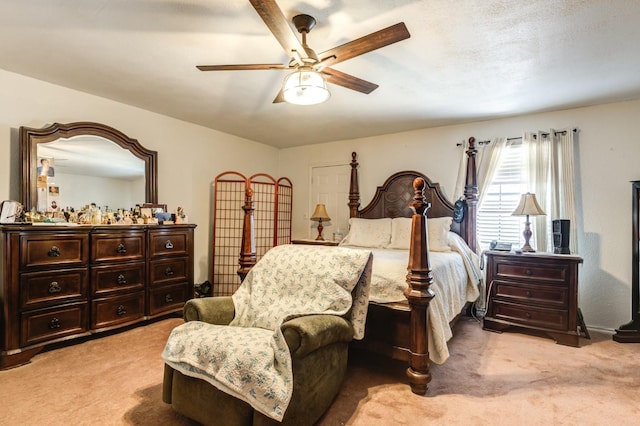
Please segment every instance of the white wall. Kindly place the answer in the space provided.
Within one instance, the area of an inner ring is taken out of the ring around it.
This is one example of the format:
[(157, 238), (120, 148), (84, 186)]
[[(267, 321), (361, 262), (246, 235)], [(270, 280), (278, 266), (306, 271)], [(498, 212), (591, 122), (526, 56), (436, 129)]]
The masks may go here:
[(580, 269), (580, 305), (587, 323), (590, 327), (614, 329), (631, 319), (631, 180), (640, 179), (640, 142), (640, 101), (626, 102), (504, 119), (464, 124), (354, 140), (349, 140), (281, 150), (279, 175), (289, 177), (294, 183), (293, 238), (304, 238), (308, 236), (310, 207), (309, 202), (309, 172), (311, 165), (345, 163), (350, 162), (352, 150), (358, 153), (361, 201), (363, 207), (371, 200), (376, 187), (393, 172), (410, 169), (424, 172), (435, 182), (439, 182), (449, 196), (453, 193), (457, 174), (459, 151), (455, 144), (472, 136), (479, 140), (487, 140), (501, 136), (512, 137), (521, 136), (523, 131), (571, 127), (578, 128), (579, 159), (576, 164), (578, 170), (580, 218), (572, 227), (578, 234), (579, 254), (584, 257), (584, 264)]
[(109, 125), (138, 140), (142, 145), (159, 153), (159, 202), (167, 204), (170, 210), (182, 205), (192, 223), (196, 223), (195, 254), (196, 283), (208, 279), (210, 266), (212, 181), (222, 171), (235, 170), (247, 175), (260, 172), (289, 177), (294, 184), (293, 237), (300, 238), (308, 237), (310, 208), (309, 199), (309, 173), (311, 165), (349, 163), (352, 151), (357, 151), (360, 164), (360, 187), (363, 206), (370, 201), (375, 187), (393, 172), (408, 169), (423, 171), (451, 195), (455, 184), (459, 151), (455, 144), (473, 135), (479, 141), (501, 136), (519, 136), (525, 130), (571, 127), (579, 128), (579, 175), (581, 215), (576, 226), (580, 254), (586, 259), (580, 271), (580, 304), (589, 326), (613, 329), (630, 320), (631, 242), (631, 191), (629, 181), (640, 178), (640, 169), (637, 165), (640, 147), (636, 140), (640, 132), (640, 101), (634, 101), (416, 131), (363, 139), (343, 141), (281, 150), (101, 98), (0, 70), (0, 199), (19, 198), (18, 131), (19, 126), (40, 127), (55, 122), (94, 121)]
[(219, 173), (230, 170), (238, 171), (246, 175), (262, 172), (277, 176), (277, 150), (271, 147), (105, 99), (0, 70), (0, 187), (0, 200), (12, 198), (19, 199), (19, 167), (18, 130), (20, 126), (41, 127), (56, 122), (94, 121), (106, 124), (137, 140), (146, 148), (158, 151), (158, 202), (166, 204), (172, 210), (179, 206), (183, 207), (191, 222), (198, 225), (195, 232), (195, 282), (201, 282), (208, 279), (211, 255), (212, 215), (212, 183)]

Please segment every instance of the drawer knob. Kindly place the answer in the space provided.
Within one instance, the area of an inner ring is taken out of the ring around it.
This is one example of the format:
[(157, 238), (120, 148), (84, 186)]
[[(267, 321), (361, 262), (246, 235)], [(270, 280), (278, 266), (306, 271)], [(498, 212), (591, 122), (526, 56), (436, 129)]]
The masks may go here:
[(49, 329), (57, 329), (61, 327), (61, 323), (59, 319), (54, 317), (54, 318), (51, 319), (49, 323)]
[(533, 273), (531, 269), (527, 269), (525, 272), (527, 276), (531, 276)]
[(174, 272), (171, 267), (167, 267), (165, 270), (165, 276), (173, 276), (174, 274)]
[(50, 294), (60, 293), (61, 291), (61, 287), (57, 281), (52, 281), (49, 286), (48, 291)]
[(526, 291), (526, 296), (530, 298), (532, 295), (531, 291)]
[(171, 295), (172, 294), (167, 294), (165, 297), (165, 302), (168, 303), (172, 303), (174, 301)]
[(527, 319), (531, 319), (531, 314), (528, 312), (526, 312), (525, 315)]
[(60, 249), (56, 246), (52, 246), (52, 247), (48, 253), (48, 256), (51, 257), (59, 257), (61, 254)]
[(126, 278), (123, 274), (119, 274), (117, 278), (117, 284), (122, 285), (126, 284), (127, 282)]
[(124, 254), (127, 252), (126, 246), (122, 243), (117, 246), (116, 251), (117, 253)]
[(123, 306), (125, 305), (119, 305), (116, 310), (116, 314), (120, 316), (124, 315), (127, 312), (125, 307)]
[(174, 246), (172, 242), (170, 241), (172, 240), (167, 240), (165, 244), (165, 248), (168, 249), (173, 249)]

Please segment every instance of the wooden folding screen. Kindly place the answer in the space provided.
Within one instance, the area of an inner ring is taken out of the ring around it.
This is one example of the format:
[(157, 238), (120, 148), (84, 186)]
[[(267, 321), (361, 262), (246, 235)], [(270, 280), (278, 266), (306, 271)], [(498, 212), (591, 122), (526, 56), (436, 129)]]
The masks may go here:
[(241, 283), (238, 275), (239, 259), (242, 241), (242, 232), (245, 213), (242, 206), (249, 205), (253, 210), (256, 261), (260, 259), (269, 249), (276, 245), (289, 243), (291, 239), (292, 183), (288, 178), (275, 179), (268, 174), (257, 174), (248, 178), (237, 172), (226, 172), (216, 176), (214, 194), (214, 210), (212, 280), (212, 292), (214, 296), (232, 295)]

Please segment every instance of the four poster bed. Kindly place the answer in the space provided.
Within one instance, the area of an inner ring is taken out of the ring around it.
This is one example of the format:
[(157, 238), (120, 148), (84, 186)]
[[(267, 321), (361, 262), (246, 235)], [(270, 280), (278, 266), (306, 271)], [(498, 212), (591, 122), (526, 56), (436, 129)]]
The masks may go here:
[[(476, 242), (476, 215), (478, 188), (476, 179), (475, 138), (469, 138), (468, 157), (464, 195), (460, 202), (453, 203), (444, 196), (438, 183), (434, 183), (424, 174), (414, 171), (403, 171), (393, 174), (376, 191), (372, 201), (360, 210), (357, 155), (352, 153), (349, 199), (350, 217), (350, 230), (340, 246), (370, 247), (374, 255), (371, 292), (364, 340), (352, 343), (359, 348), (408, 362), (407, 374), (412, 391), (417, 394), (425, 394), (430, 380), (430, 347), (433, 351), (431, 359), (441, 364), (448, 356), (446, 342), (451, 336), (450, 324), (468, 304), (478, 298), (480, 277), (477, 269)], [(252, 253), (252, 209), (246, 207), (239, 274), (242, 280), (252, 265), (246, 264)], [(456, 283), (447, 290), (450, 275)], [(390, 232), (388, 236), (383, 236), (382, 227)], [(245, 204), (252, 205), (249, 193)], [(450, 258), (454, 264), (449, 270)], [(378, 278), (382, 284), (374, 284)]]

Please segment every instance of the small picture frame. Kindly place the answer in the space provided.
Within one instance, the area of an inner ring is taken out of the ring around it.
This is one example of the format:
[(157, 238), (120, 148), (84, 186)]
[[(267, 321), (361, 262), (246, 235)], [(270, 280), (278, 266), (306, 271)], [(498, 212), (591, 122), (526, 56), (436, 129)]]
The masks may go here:
[(142, 205), (141, 211), (142, 217), (146, 216), (142, 212), (142, 210), (146, 209), (150, 209), (151, 215), (148, 216), (153, 217), (157, 213), (165, 213), (167, 208), (167, 204), (160, 204), (146, 203)]
[(9, 223), (15, 223), (17, 218), (21, 216), (22, 210), (22, 206), (19, 202), (12, 200), (6, 200), (1, 203), (0, 210), (0, 223), (6, 224)]

